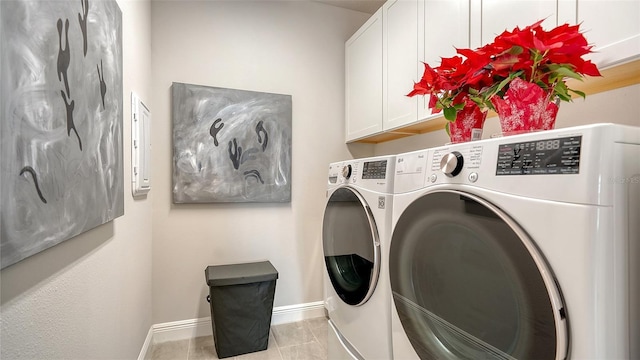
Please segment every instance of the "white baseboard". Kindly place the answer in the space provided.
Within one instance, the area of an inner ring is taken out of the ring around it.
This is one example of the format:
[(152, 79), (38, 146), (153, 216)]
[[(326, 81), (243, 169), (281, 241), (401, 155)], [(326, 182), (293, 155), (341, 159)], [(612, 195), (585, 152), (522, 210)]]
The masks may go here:
[(169, 341), (181, 340), (203, 336), (207, 336), (212, 334), (212, 326), (210, 317), (203, 318), (191, 319), (165, 323), (155, 324), (152, 326), (153, 332), (153, 343), (159, 343)]
[[(144, 360), (147, 353), (151, 348), (151, 344), (192, 338), (212, 335), (212, 326), (210, 317), (206, 317), (156, 324), (152, 325), (150, 329), (140, 354), (137, 360)], [(323, 301), (316, 302), (276, 307), (273, 309), (271, 325), (276, 325), (300, 321), (307, 319), (327, 316)]]
[(318, 301), (316, 302), (286, 306), (275, 307), (273, 311), (271, 324), (276, 325), (300, 321), (307, 319), (309, 319), (326, 316), (326, 312), (323, 301)]

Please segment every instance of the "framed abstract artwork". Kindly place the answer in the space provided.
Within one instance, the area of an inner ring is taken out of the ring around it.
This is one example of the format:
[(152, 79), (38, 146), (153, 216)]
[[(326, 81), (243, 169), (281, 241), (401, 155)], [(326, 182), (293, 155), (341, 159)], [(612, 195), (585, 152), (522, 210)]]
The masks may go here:
[(0, 263), (3, 268), (124, 214), (122, 129), (123, 115), (122, 13), (115, 0), (72, 0), (66, 1), (12, 0), (0, 2), (0, 84), (1, 144), (2, 156), (0, 160)]
[(172, 84), (173, 149), (173, 203), (259, 202), (289, 202), (291, 198), (292, 99), (290, 95), (286, 95), (177, 83)]

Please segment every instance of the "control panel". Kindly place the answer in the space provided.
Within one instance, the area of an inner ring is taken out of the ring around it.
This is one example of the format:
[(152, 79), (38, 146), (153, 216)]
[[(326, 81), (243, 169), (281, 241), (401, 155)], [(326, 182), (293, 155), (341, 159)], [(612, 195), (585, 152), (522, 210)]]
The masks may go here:
[(329, 184), (337, 184), (340, 171), (342, 171), (342, 164), (340, 163), (336, 163), (334, 164), (330, 164), (329, 168), (328, 179)]
[(380, 156), (376, 157), (356, 159), (333, 163), (329, 165), (328, 183), (329, 189), (340, 186), (352, 186), (352, 187), (390, 194), (393, 192), (395, 161), (395, 156)]
[[(633, 172), (628, 172), (629, 162), (637, 163), (639, 158), (628, 158), (624, 161), (617, 155), (628, 148), (637, 147), (640, 129), (616, 124), (594, 124), (583, 126), (528, 133), (439, 146), (396, 155), (396, 161), (387, 166), (394, 166), (393, 191), (402, 199), (404, 195), (417, 191), (435, 191), (456, 189), (473, 192), (489, 191), (537, 199), (571, 203), (609, 206), (622, 194), (619, 190), (628, 188), (628, 184), (637, 178)], [(614, 171), (624, 171), (625, 176), (615, 178)]]
[(370, 161), (364, 162), (362, 172), (362, 179), (385, 179), (386, 175), (387, 167), (387, 160), (379, 160), (377, 161)]
[(580, 158), (582, 136), (578, 135), (568, 137), (503, 144), (499, 144), (496, 171), (496, 175), (532, 175), (555, 174), (575, 174), (579, 173)]
[(457, 146), (454, 151), (448, 147), (435, 150), (433, 154), (431, 165), (431, 174), (429, 178), (430, 182), (435, 182), (438, 174), (442, 173), (450, 178), (456, 177), (464, 169), (474, 172), (481, 168), (483, 156), (483, 145), (479, 144), (464, 144), (467, 146)]

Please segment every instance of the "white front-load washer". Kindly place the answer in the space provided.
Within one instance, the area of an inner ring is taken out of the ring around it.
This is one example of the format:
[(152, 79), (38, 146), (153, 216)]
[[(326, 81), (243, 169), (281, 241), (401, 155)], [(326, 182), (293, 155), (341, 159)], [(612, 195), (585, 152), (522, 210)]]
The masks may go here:
[(325, 263), (325, 305), (329, 317), (328, 336), (328, 359), (390, 359), (392, 355), (390, 327), (390, 298), (387, 267), (393, 193), (394, 155), (352, 160), (329, 164), (327, 201), (324, 213), (322, 234)]
[[(397, 156), (392, 234), (389, 258), (390, 285), (392, 290), (392, 319), (393, 357), (400, 359), (640, 359), (640, 128), (608, 124), (596, 124), (450, 145)], [(412, 176), (398, 170), (401, 163), (412, 164)]]

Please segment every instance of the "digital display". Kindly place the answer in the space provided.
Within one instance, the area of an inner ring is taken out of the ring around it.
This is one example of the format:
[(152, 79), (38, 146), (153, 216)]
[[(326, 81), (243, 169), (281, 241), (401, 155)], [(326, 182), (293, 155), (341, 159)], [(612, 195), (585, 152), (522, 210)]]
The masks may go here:
[(381, 160), (379, 161), (375, 161), (365, 162), (363, 167), (362, 174), (362, 179), (385, 179), (386, 177), (387, 160)]
[(536, 142), (536, 151), (547, 150), (556, 150), (560, 148), (560, 140), (555, 139), (557, 140), (552, 140), (542, 141)]
[(532, 175), (555, 174), (575, 174), (579, 173), (579, 168), (582, 136), (574, 136), (568, 137), (535, 141), (529, 141), (499, 145), (496, 173), (496, 175)]

